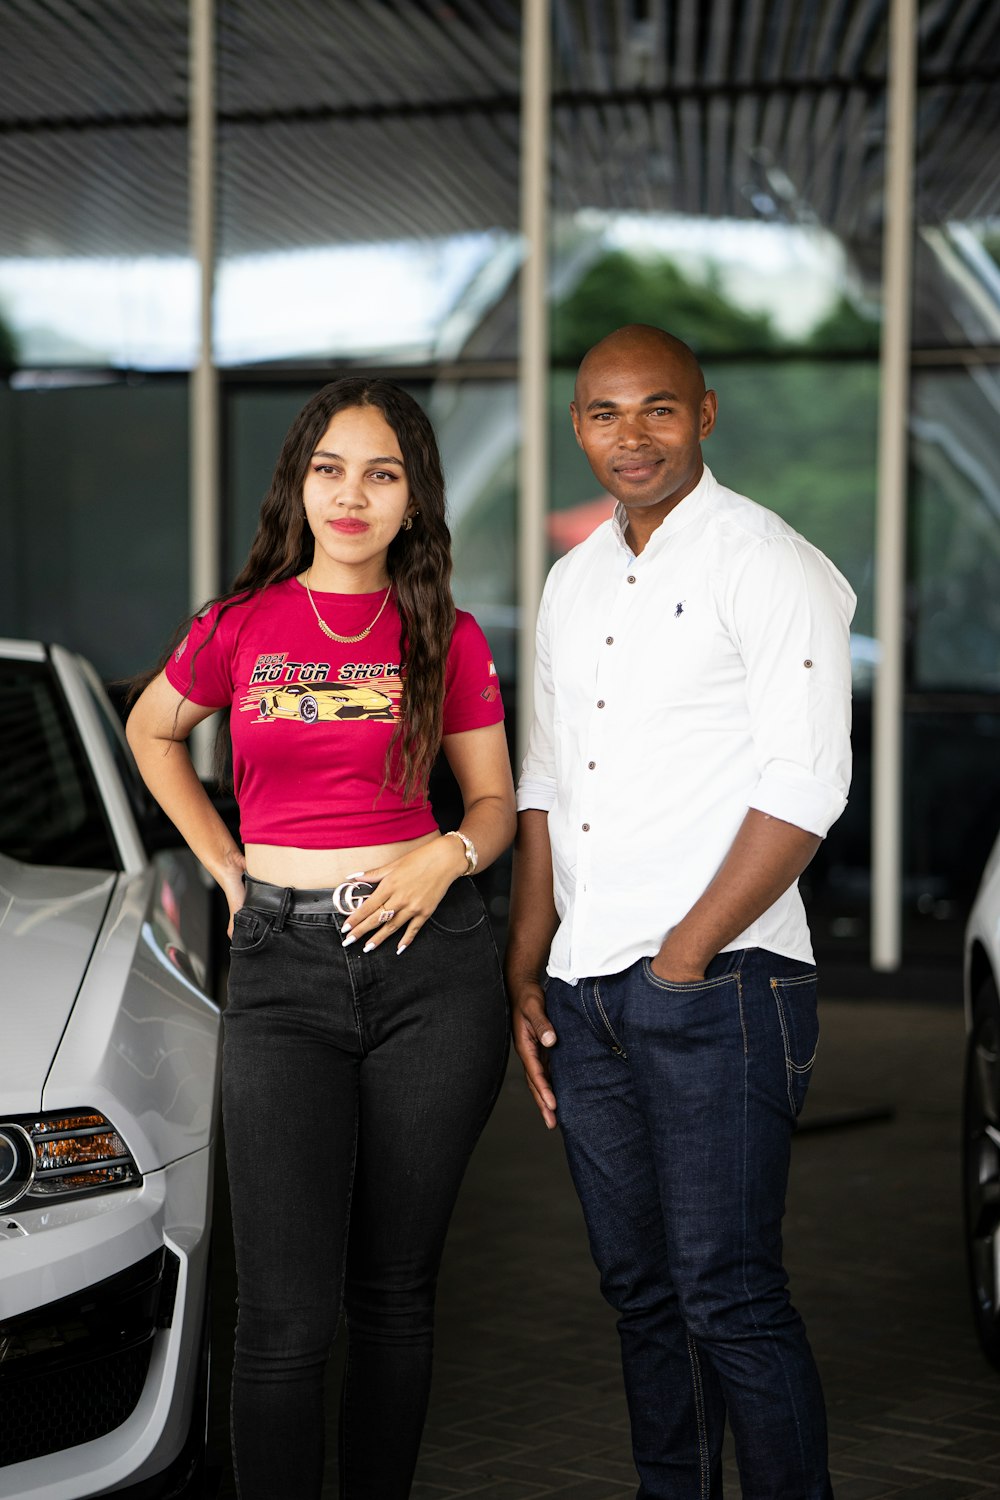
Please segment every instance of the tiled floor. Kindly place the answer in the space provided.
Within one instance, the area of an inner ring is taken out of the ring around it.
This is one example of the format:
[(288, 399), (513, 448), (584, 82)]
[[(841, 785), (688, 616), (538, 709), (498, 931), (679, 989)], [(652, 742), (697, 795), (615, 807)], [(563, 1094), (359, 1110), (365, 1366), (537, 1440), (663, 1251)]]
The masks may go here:
[[(832, 999), (824, 1005), (821, 1052), (801, 1134), (795, 1143), (785, 1240), (794, 1296), (808, 1324), (828, 1395), (836, 1500), (997, 1500), (1000, 1495), (1000, 1376), (980, 1357), (967, 1316), (958, 1188), (958, 1113), (963, 1037), (958, 1007)], [(514, 1067), (472, 1165), (454, 1221), (440, 1291), (435, 1388), (413, 1500), (633, 1500), (635, 1492), (612, 1314), (601, 1301), (558, 1139), (542, 1130)], [(219, 1330), (212, 1434), (214, 1492), (223, 1500), (234, 1494), (225, 1457), (224, 1393), (232, 1275), (228, 1249), (220, 1235), (216, 1318)], [(725, 1487), (731, 1500), (741, 1492), (731, 1457)], [(867, 1123), (842, 1124), (844, 1111), (868, 1115)], [(333, 1448), (336, 1401), (331, 1397), (330, 1442)], [(332, 1474), (323, 1498), (337, 1494)]]

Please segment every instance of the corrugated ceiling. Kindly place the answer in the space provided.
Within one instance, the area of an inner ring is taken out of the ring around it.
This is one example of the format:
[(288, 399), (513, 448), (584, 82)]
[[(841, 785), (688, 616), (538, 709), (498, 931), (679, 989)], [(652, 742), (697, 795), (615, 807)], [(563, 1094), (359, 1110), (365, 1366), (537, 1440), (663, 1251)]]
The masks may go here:
[[(518, 108), (521, 6), (509, 0), (222, 0), (218, 8), (220, 144), (219, 231), (222, 254), (516, 227), (518, 212)], [(555, 205), (820, 221), (858, 249), (880, 237), (887, 2), (879, 0), (554, 0), (553, 157)], [(3, 85), (0, 97), (0, 256), (182, 254), (187, 246), (187, 6), (184, 0), (0, 0)], [(919, 212), (928, 222), (1000, 212), (996, 143), (1000, 101), (1000, 7), (995, 0), (926, 0), (921, 7)]]

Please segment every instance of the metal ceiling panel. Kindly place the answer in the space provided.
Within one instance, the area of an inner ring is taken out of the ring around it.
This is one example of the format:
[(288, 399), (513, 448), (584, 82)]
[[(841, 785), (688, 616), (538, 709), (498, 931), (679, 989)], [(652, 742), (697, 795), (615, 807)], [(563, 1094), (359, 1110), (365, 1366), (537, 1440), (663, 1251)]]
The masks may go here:
[[(566, 212), (585, 207), (823, 222), (853, 246), (880, 238), (887, 0), (553, 0), (553, 158), (556, 207)], [(507, 0), (219, 0), (220, 244), (224, 255), (517, 227), (520, 5)], [(0, 110), (0, 256), (184, 254), (187, 249), (187, 0), (0, 0), (5, 67)], [(1000, 117), (1000, 7), (995, 0), (925, 0), (920, 9), (921, 117), (919, 123), (918, 213), (930, 219), (999, 213), (996, 135)]]
[(409, 106), (435, 108), (456, 100), (480, 100), (502, 94), (516, 97), (519, 87), (520, 49), (520, 6), (511, 0), (453, 0), (449, 3), (422, 3), (418, 0), (284, 0), (280, 5), (262, 0), (221, 0), (218, 6), (219, 104), (224, 114), (266, 115), (275, 111), (304, 111), (331, 108), (340, 112)]
[(3, 85), (0, 94), (0, 124), (9, 127), (52, 126), (109, 121), (186, 113), (188, 57), (188, 6), (185, 0), (31, 0), (2, 0), (0, 7), (0, 39), (3, 55)]

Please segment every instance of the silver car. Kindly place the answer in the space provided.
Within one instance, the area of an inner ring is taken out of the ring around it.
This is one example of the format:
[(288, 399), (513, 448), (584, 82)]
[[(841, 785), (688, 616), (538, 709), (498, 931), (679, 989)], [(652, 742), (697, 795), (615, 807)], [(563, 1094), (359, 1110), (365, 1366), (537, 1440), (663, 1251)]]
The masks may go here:
[(967, 926), (965, 948), (965, 990), (967, 1049), (963, 1112), (963, 1167), (966, 1241), (973, 1314), (979, 1339), (986, 1356), (1000, 1369), (1000, 838), (987, 863)]
[(193, 857), (158, 825), (100, 681), (89, 664), (59, 647), (0, 639), (0, 1496), (31, 1500), (68, 1500), (141, 1485), (142, 1494), (177, 1493), (203, 1456), (208, 1367), (208, 1275), (219, 1056), (219, 1012), (210, 997), (210, 889)]

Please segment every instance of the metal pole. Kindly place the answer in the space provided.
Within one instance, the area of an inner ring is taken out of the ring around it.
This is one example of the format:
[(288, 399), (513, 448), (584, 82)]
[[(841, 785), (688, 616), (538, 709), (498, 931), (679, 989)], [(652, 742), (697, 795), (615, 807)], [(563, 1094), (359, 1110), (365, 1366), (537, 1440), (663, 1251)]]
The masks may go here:
[[(215, 235), (215, 103), (214, 0), (190, 0), (190, 212), (192, 249), (199, 273), (199, 348), (189, 385), (189, 598), (192, 611), (218, 592), (220, 587), (218, 435), (219, 409), (213, 338)], [(192, 739), (192, 753), (200, 775), (208, 774), (211, 758), (211, 733), (205, 724)]]
[(890, 0), (887, 93), (887, 143), (883, 259), (883, 309), (875, 566), (875, 627), (880, 649), (873, 696), (872, 870), (872, 968), (883, 971), (896, 970), (901, 962), (902, 888), (902, 826), (904, 635), (912, 235), (912, 189), (916, 61), (916, 0)]
[(523, 755), (531, 722), (535, 649), (534, 628), (546, 571), (545, 520), (547, 509), (548, 452), (548, 298), (550, 36), (551, 0), (526, 0), (523, 9), (520, 153), (521, 163), (521, 229), (524, 253), (520, 284), (520, 342), (519, 365), (521, 427), (518, 512), (518, 579), (519, 615), (517, 707), (518, 764)]

